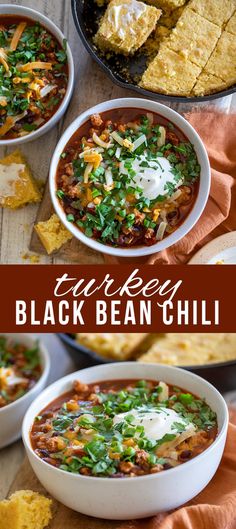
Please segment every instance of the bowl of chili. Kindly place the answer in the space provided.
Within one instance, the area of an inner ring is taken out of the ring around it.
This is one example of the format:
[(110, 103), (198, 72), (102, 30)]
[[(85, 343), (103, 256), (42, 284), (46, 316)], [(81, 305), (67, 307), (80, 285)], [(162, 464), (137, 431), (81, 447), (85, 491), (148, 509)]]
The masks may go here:
[(44, 346), (34, 335), (24, 334), (5, 334), (0, 334), (0, 421), (1, 425), (0, 434), (0, 449), (8, 445), (20, 438), (21, 434), (21, 428), (24, 415), (30, 404), (40, 393), (45, 387), (50, 367), (50, 361), (48, 353)]
[(170, 247), (187, 234), (193, 227), (203, 212), (209, 194), (210, 182), (210, 168), (206, 150), (198, 134), (184, 118), (170, 108), (153, 101), (131, 98), (123, 98), (102, 103), (84, 112), (67, 129), (58, 143), (51, 161), (50, 174), (50, 193), (55, 210), (66, 227), (77, 239), (94, 249), (114, 256), (127, 257), (145, 256)]
[(19, 144), (34, 140), (50, 130), (64, 114), (66, 110), (72, 95), (74, 82), (74, 66), (72, 54), (68, 43), (65, 37), (58, 27), (48, 18), (36, 11), (22, 6), (3, 4), (0, 8), (0, 145), (12, 145)]
[(26, 414), (23, 425), (23, 439), (31, 465), (39, 480), (52, 496), (74, 510), (92, 516), (108, 519), (131, 519), (152, 516), (159, 512), (175, 508), (188, 501), (200, 492), (213, 477), (221, 460), (227, 432), (228, 418), (227, 406), (222, 396), (211, 384), (192, 373), (175, 367), (128, 362), (94, 367), (73, 373), (50, 386), (33, 403)]

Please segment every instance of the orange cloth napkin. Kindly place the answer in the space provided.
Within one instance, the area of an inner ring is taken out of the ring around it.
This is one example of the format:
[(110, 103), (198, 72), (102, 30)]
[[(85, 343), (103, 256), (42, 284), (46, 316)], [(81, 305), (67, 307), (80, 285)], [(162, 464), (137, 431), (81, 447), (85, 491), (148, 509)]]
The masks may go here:
[(212, 111), (204, 111), (202, 112), (193, 112), (185, 116), (201, 137), (207, 149), (210, 161), (212, 177), (210, 195), (205, 209), (201, 217), (193, 229), (184, 238), (167, 250), (152, 255), (146, 258), (128, 260), (123, 258), (118, 260), (106, 255), (106, 262), (115, 263), (127, 263), (129, 262), (153, 264), (180, 264), (188, 262), (191, 257), (203, 246), (208, 242), (222, 234), (236, 229), (236, 114), (227, 115), (223, 113)]
[(197, 496), (193, 500), (177, 510), (170, 513), (164, 513), (148, 519), (125, 522), (120, 525), (118, 529), (236, 529), (236, 411), (231, 411), (230, 418), (235, 424), (230, 423), (226, 445), (222, 460), (218, 470), (214, 477), (207, 487)]

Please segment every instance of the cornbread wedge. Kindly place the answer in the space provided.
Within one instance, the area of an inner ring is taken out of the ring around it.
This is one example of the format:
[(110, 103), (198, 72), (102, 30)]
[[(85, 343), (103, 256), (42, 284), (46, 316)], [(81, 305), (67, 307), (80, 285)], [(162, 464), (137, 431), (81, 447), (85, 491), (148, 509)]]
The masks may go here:
[(140, 82), (140, 86), (151, 91), (156, 92), (173, 95), (189, 95), (197, 79), (201, 72), (201, 68), (187, 60), (184, 56), (177, 53), (169, 49), (162, 43), (158, 54), (144, 73)]
[(81, 344), (104, 357), (122, 361), (123, 360), (128, 360), (133, 356), (147, 336), (147, 334), (143, 333), (121, 333), (117, 334), (113, 333), (80, 333), (76, 335), (76, 340)]
[(225, 28), (226, 31), (230, 33), (231, 33), (236, 36), (236, 11), (230, 19)]
[(203, 71), (200, 75), (192, 91), (192, 94), (196, 96), (204, 96), (205, 94), (209, 94), (219, 92), (227, 88), (227, 84), (221, 79), (213, 75), (205, 73), (205, 71)]
[(10, 496), (9, 500), (4, 500), (0, 502), (0, 529), (44, 529), (49, 523), (52, 517), (51, 510), (52, 501), (36, 492), (25, 490), (18, 491)]
[(185, 55), (187, 59), (200, 67), (204, 67), (207, 61), (215, 47), (218, 40), (221, 34), (221, 31), (219, 27), (211, 22), (202, 18), (201, 16), (190, 9), (186, 8), (179, 19), (176, 26), (172, 31), (165, 43), (165, 45), (177, 53)]
[(156, 26), (156, 24), (161, 15), (161, 11), (136, 0), (112, 0), (108, 6), (98, 31), (94, 39), (97, 46), (104, 51), (108, 50), (116, 53), (120, 53), (125, 55), (132, 54), (142, 46)]
[(229, 20), (235, 10), (236, 6), (235, 4), (235, 0), (191, 0), (188, 6), (197, 13), (206, 19), (222, 28), (225, 23)]
[(221, 362), (231, 360), (236, 358), (236, 333), (191, 333), (168, 333), (154, 344), (147, 353), (141, 356), (137, 361), (148, 363), (160, 363), (172, 365), (196, 365)]
[(48, 221), (40, 222), (34, 226), (35, 231), (40, 239), (48, 254), (50, 254), (54, 251), (60, 249), (62, 245), (72, 239), (72, 235), (64, 226), (56, 214), (53, 214)]
[(221, 36), (216, 47), (211, 56), (205, 68), (206, 73), (209, 73), (223, 80), (226, 84), (226, 86), (230, 86), (236, 82), (236, 53), (235, 36), (228, 32), (224, 31)]
[(24, 156), (18, 150), (0, 160), (0, 206), (12, 209), (16, 209), (25, 205), (28, 203), (37, 202), (41, 201), (41, 194), (33, 177), (30, 169)]

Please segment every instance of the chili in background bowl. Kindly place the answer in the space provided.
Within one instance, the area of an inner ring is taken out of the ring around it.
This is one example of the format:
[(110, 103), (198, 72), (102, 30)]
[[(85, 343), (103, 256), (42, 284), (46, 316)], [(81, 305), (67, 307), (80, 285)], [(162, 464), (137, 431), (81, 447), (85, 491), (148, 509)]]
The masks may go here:
[(1, 426), (0, 431), (0, 449), (14, 442), (20, 438), (23, 418), (29, 406), (42, 391), (45, 388), (50, 368), (50, 361), (49, 354), (47, 350), (40, 340), (38, 340), (34, 334), (22, 334), (0, 333), (0, 334), (8, 339), (13, 343), (25, 345), (26, 347), (30, 349), (34, 348), (37, 343), (38, 345), (38, 351), (41, 367), (41, 373), (39, 379), (33, 384), (31, 389), (27, 390), (21, 397), (0, 408), (0, 422)]
[[(226, 404), (223, 398), (215, 388), (207, 382), (194, 374), (175, 367), (151, 364), (140, 364), (133, 362), (126, 362), (99, 366), (79, 371), (61, 379), (49, 387), (36, 399), (27, 412), (23, 424), (23, 439), (28, 457), (33, 469), (41, 483), (51, 495), (71, 509), (91, 516), (108, 519), (131, 519), (152, 516), (159, 512), (166, 511), (176, 508), (193, 498), (209, 483), (216, 471), (220, 462), (224, 448), (227, 433), (228, 419), (228, 412)], [(218, 434), (215, 441), (201, 454), (182, 465), (156, 474), (118, 479), (94, 477), (71, 473), (52, 466), (42, 460), (34, 451), (31, 444), (31, 429), (36, 416), (53, 401), (71, 389), (73, 382), (78, 379), (88, 384), (100, 381), (108, 381), (128, 379), (145, 379), (161, 381), (174, 386), (181, 387), (205, 400), (217, 416)]]
[[(207, 154), (204, 146), (199, 136), (190, 124), (181, 116), (170, 108), (155, 102), (146, 100), (131, 98), (126, 98), (109, 101), (102, 103), (86, 111), (77, 118), (67, 129), (60, 140), (54, 152), (51, 163), (50, 172), (50, 191), (54, 209), (67, 229), (78, 239), (85, 244), (95, 250), (115, 256), (124, 257), (128, 257), (145, 256), (160, 251), (173, 245), (190, 231), (201, 215), (209, 195), (210, 181), (210, 168)], [(163, 239), (153, 243), (152, 246), (145, 245), (135, 246), (119, 247), (101, 243), (92, 235), (88, 236), (79, 229), (64, 209), (58, 189), (58, 166), (60, 169), (61, 155), (63, 157), (66, 152), (67, 146), (70, 153), (70, 141), (74, 134), (76, 143), (76, 131), (84, 127), (91, 116), (104, 113), (121, 112), (125, 115), (126, 110), (130, 116), (130, 109), (137, 109), (137, 114), (152, 113), (162, 120), (167, 121), (175, 127), (176, 131), (187, 139), (192, 145), (197, 157), (200, 168), (199, 188), (196, 194), (195, 202), (185, 218), (181, 219), (181, 224), (171, 233)]]
[(19, 137), (11, 139), (5, 138), (4, 137), (0, 138), (0, 145), (14, 146), (31, 141), (38, 138), (50, 130), (62, 117), (66, 111), (73, 93), (74, 81), (74, 65), (72, 53), (69, 45), (65, 37), (59, 28), (47, 17), (35, 10), (27, 7), (9, 4), (2, 4), (0, 7), (0, 22), (2, 17), (12, 17), (15, 22), (19, 17), (19, 22), (27, 21), (32, 22), (39, 22), (55, 39), (60, 45), (62, 49), (65, 48), (67, 59), (68, 77), (65, 95), (61, 100), (57, 106), (55, 106), (55, 111), (49, 119), (35, 130), (30, 131), (26, 136)]

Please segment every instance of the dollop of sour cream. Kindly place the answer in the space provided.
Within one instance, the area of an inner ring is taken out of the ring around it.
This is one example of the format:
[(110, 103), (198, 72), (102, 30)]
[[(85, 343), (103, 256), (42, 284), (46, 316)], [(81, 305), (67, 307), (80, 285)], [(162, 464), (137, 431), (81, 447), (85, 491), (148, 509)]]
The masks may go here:
[(131, 411), (115, 415), (113, 419), (113, 425), (117, 424), (125, 420), (127, 416), (133, 415), (133, 419), (129, 423), (136, 427), (139, 426), (143, 426), (146, 438), (157, 441), (161, 439), (164, 435), (169, 434), (179, 435), (178, 428), (175, 423), (185, 426), (184, 431), (194, 428), (193, 424), (188, 422), (183, 418), (174, 410), (166, 408), (162, 408), (157, 411), (156, 409), (146, 411), (142, 411), (142, 409), (132, 409)]
[(137, 21), (146, 9), (145, 4), (136, 0), (131, 0), (124, 5), (116, 6), (112, 6), (109, 11), (108, 20), (112, 25), (114, 30), (116, 31), (119, 37), (123, 40), (127, 31), (132, 33), (132, 28), (130, 27), (134, 21)]
[[(169, 183), (174, 184), (176, 189), (182, 184), (181, 179), (176, 183), (170, 162), (164, 157), (158, 157), (154, 160), (149, 160), (145, 154), (135, 158), (132, 162), (132, 168), (135, 173), (132, 178), (134, 185), (141, 188), (145, 198), (152, 200), (156, 199), (160, 195), (168, 195), (168, 189), (165, 184)], [(121, 161), (120, 166), (120, 174), (129, 175), (128, 170), (125, 166), (125, 161)], [(149, 166), (143, 166), (144, 164)]]

